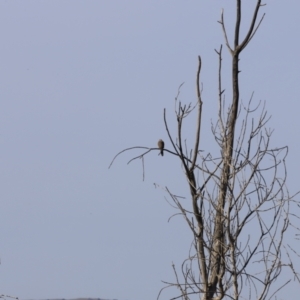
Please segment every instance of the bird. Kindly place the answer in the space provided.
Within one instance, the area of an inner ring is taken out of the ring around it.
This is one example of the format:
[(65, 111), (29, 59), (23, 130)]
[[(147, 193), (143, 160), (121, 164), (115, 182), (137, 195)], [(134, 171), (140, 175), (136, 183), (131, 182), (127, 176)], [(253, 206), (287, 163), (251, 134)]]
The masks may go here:
[(163, 155), (164, 146), (164, 142), (161, 138), (158, 142), (158, 148), (160, 149), (160, 153), (163, 157), (164, 153)]

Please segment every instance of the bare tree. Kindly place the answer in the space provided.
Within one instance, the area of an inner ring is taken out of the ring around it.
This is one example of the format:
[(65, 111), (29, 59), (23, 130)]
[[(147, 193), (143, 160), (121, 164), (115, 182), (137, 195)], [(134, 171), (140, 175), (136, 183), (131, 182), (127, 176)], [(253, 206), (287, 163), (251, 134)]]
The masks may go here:
[[(252, 108), (252, 96), (247, 105), (240, 102), (239, 89), (239, 56), (254, 36), (264, 17), (257, 18), (263, 4), (257, 0), (252, 19), (245, 37), (240, 38), (241, 14), (241, 0), (236, 0), (236, 17), (233, 46), (229, 42), (222, 11), (220, 23), (224, 34), (225, 43), (232, 57), (232, 98), (230, 103), (226, 103), (222, 86), (222, 46), (216, 51), (219, 62), (218, 79), (218, 111), (217, 122), (210, 127), (220, 154), (217, 158), (210, 153), (204, 154), (200, 151), (201, 139), (202, 107), (203, 102), (200, 85), (201, 61), (200, 55), (196, 79), (197, 93), (197, 105), (183, 105), (177, 95), (176, 102), (177, 134), (175, 138), (171, 135), (164, 109), (164, 122), (173, 150), (163, 150), (178, 158), (184, 170), (190, 192), (192, 208), (166, 188), (167, 192), (186, 221), (194, 237), (190, 254), (183, 263), (179, 274), (174, 264), (173, 268), (176, 279), (174, 283), (166, 282), (166, 287), (160, 291), (159, 298), (165, 288), (173, 287), (178, 288), (179, 294), (172, 299), (190, 299), (195, 297), (204, 300), (235, 299), (270, 299), (282, 288), (290, 282), (289, 278), (277, 287), (273, 286), (276, 280), (282, 273), (284, 267), (289, 268), (293, 276), (300, 282), (298, 275), (294, 269), (288, 250), (292, 251), (285, 242), (284, 237), (291, 224), (290, 206), (295, 202), (294, 195), (290, 195), (286, 185), (287, 173), (285, 159), (288, 153), (288, 147), (270, 148), (270, 142), (272, 131), (265, 126), (269, 119), (264, 103)], [(188, 148), (182, 133), (183, 122), (195, 110), (197, 111), (196, 130), (192, 149)], [(154, 149), (144, 147), (147, 151), (131, 160), (141, 158)], [(124, 150), (116, 155), (131, 149)]]

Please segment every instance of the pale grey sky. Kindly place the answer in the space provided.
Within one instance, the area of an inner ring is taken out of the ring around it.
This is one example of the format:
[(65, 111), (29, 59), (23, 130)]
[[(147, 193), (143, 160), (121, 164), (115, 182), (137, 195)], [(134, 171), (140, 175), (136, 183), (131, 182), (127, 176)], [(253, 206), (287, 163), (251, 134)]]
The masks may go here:
[[(167, 219), (175, 212), (163, 198), (167, 195), (160, 189), (155, 189), (153, 182), (168, 187), (178, 194), (185, 196), (188, 192), (180, 166), (167, 153), (162, 159), (155, 151), (146, 157), (146, 180), (142, 182), (142, 168), (139, 160), (127, 165), (133, 153), (127, 153), (118, 158), (110, 171), (108, 165), (115, 154), (124, 148), (134, 146), (156, 147), (158, 138), (164, 139), (166, 148), (170, 147), (164, 127), (162, 115), (163, 109), (167, 108), (170, 124), (174, 124), (174, 98), (181, 83), (185, 82), (181, 92), (181, 101), (195, 101), (195, 78), (198, 54), (202, 56), (203, 64), (201, 79), (203, 83), (204, 123), (210, 136), (210, 119), (216, 120), (217, 94), (217, 57), (214, 51), (224, 41), (219, 22), (221, 9), (225, 8), (225, 21), (230, 31), (234, 24), (234, 1), (157, 1), (128, 0), (124, 1), (43, 1), (0, 1), (0, 150), (1, 162), (0, 293), (16, 296), (22, 299), (97, 297), (125, 300), (153, 300), (162, 286), (161, 280), (173, 281), (172, 261), (179, 265), (187, 255), (192, 237), (181, 218)], [(297, 133), (300, 123), (298, 116), (300, 95), (299, 16), (299, 0), (283, 1), (268, 0), (262, 11), (267, 15), (249, 47), (241, 54), (241, 98), (246, 102), (254, 90), (254, 101), (266, 101), (268, 111), (272, 118), (269, 125), (275, 129), (272, 142), (276, 146), (289, 145), (288, 170), (290, 191), (294, 192), (299, 189), (300, 145)], [(255, 1), (251, 0), (243, 10), (243, 27), (247, 27)], [(229, 53), (224, 47), (224, 72), (228, 71)], [(214, 145), (209, 143), (202, 146), (207, 150)], [(227, 91), (230, 98), (230, 85), (227, 81)]]

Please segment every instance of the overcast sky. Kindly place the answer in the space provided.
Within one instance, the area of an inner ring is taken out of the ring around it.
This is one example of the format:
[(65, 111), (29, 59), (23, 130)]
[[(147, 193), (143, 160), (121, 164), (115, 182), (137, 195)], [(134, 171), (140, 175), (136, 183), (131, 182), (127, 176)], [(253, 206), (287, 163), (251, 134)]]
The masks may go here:
[[(181, 92), (181, 100), (186, 103), (195, 102), (195, 79), (198, 55), (202, 56), (203, 66), (201, 76), (203, 87), (204, 138), (210, 136), (210, 120), (216, 120), (218, 59), (215, 52), (224, 41), (219, 22), (221, 9), (225, 8), (225, 18), (231, 42), (234, 22), (235, 1), (128, 0), (124, 1), (54, 1), (0, 0), (0, 199), (1, 203), (0, 248), (0, 293), (27, 299), (91, 297), (125, 300), (154, 300), (162, 286), (161, 280), (170, 281), (174, 279), (171, 265), (173, 261), (179, 266), (187, 255), (192, 236), (180, 216), (167, 220), (176, 211), (165, 201), (166, 193), (160, 188), (155, 188), (154, 183), (168, 187), (177, 195), (188, 195), (188, 189), (179, 163), (167, 153), (163, 158), (153, 151), (145, 159), (146, 176), (143, 182), (141, 161), (137, 160), (127, 165), (128, 160), (141, 152), (137, 151), (126, 153), (117, 159), (110, 170), (108, 166), (116, 153), (125, 148), (135, 146), (155, 147), (159, 137), (165, 140), (166, 148), (170, 148), (163, 122), (163, 109), (166, 108), (170, 124), (174, 124), (174, 100), (179, 85), (184, 82)], [(283, 1), (268, 0), (260, 12), (267, 14), (256, 35), (241, 56), (241, 99), (246, 102), (254, 91), (255, 102), (266, 101), (267, 110), (272, 117), (269, 126), (274, 129), (272, 145), (279, 146), (289, 145), (288, 167), (290, 192), (299, 190), (300, 146), (298, 134), (300, 101), (299, 0)], [(249, 0), (243, 11), (243, 35), (249, 23), (255, 1)], [(226, 67), (230, 62), (229, 52), (224, 48), (224, 77), (231, 74)], [(207, 151), (212, 151), (213, 144), (209, 142), (200, 146)], [(285, 291), (285, 299), (292, 299), (292, 287)], [(230, 82), (224, 78), (224, 84), (230, 98)]]

